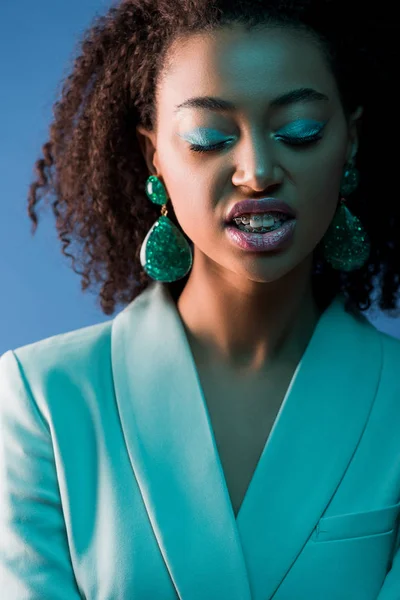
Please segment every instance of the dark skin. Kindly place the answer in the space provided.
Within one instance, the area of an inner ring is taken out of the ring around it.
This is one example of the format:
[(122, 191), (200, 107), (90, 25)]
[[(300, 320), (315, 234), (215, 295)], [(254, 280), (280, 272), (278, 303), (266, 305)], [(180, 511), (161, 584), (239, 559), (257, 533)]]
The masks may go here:
[[(158, 176), (164, 184), (180, 225), (194, 244), (194, 261), (188, 280), (177, 302), (177, 307), (193, 350), (203, 363), (221, 367), (228, 377), (239, 374), (248, 378), (267, 374), (274, 366), (284, 363), (295, 367), (301, 358), (321, 315), (312, 294), (311, 277), (313, 251), (326, 232), (334, 216), (340, 197), (340, 185), (346, 163), (356, 155), (358, 147), (357, 125), (362, 113), (362, 106), (346, 120), (335, 80), (320, 49), (309, 35), (291, 30), (266, 28), (262, 31), (249, 33), (240, 27), (220, 29), (215, 35), (197, 34), (176, 42), (170, 49), (171, 64), (157, 92), (158, 131), (150, 132), (138, 126), (137, 133), (150, 173)], [(248, 253), (233, 245), (227, 237), (223, 221), (228, 211), (236, 202), (246, 198), (256, 199), (273, 196), (284, 200), (298, 211), (295, 235), (291, 245), (280, 253)], [(319, 142), (303, 147), (290, 145), (277, 138), (277, 133), (294, 124), (310, 119), (326, 123)], [(217, 96), (235, 103), (236, 111), (214, 112), (205, 109), (191, 108), (174, 113), (174, 107), (191, 96)], [(311, 88), (326, 95), (327, 101), (297, 102), (286, 106), (271, 107), (272, 99), (299, 88)], [(208, 145), (229, 139), (223, 149), (203, 154), (192, 152), (189, 148), (190, 143)], [(201, 136), (193, 130), (203, 129)]]

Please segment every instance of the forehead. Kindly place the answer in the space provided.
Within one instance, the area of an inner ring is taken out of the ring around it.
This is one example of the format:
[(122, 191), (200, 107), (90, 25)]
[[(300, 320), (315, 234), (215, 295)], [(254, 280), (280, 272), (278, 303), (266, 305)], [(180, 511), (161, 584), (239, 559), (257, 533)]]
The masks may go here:
[(219, 30), (210, 34), (193, 34), (174, 43), (169, 50), (169, 64), (158, 93), (162, 108), (169, 111), (191, 95), (223, 95), (245, 110), (247, 106), (261, 100), (266, 101), (297, 87), (311, 87), (333, 98), (337, 93), (335, 81), (322, 51), (315, 41), (305, 32), (276, 28), (268, 28), (248, 32), (239, 26), (232, 28)]

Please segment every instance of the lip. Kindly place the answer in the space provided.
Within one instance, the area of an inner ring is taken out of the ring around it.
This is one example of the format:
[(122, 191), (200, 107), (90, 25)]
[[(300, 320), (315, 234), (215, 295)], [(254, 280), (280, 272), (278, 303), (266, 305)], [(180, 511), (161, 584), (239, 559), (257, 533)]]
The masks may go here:
[(242, 215), (251, 213), (256, 214), (271, 212), (282, 212), (293, 218), (296, 218), (297, 212), (285, 202), (272, 197), (262, 198), (264, 199), (254, 200), (247, 199), (237, 203), (231, 208), (226, 217), (225, 223), (231, 223), (233, 219)]

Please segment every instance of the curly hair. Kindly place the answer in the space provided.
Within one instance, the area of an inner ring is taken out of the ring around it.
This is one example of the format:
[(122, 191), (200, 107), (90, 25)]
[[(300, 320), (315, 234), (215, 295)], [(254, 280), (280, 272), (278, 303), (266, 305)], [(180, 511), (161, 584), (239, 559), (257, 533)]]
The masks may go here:
[[(396, 172), (395, 152), (389, 150), (393, 131), (381, 119), (394, 110), (395, 34), (390, 16), (374, 3), (355, 4), (332, 0), (123, 0), (108, 8), (106, 15), (95, 16), (90, 26), (83, 34), (71, 73), (63, 82), (61, 99), (53, 105), (54, 119), (49, 128), (49, 141), (42, 146), (43, 157), (35, 163), (36, 182), (30, 184), (28, 210), (34, 235), (38, 222), (35, 206), (41, 196), (51, 193), (56, 197), (52, 205), (63, 255), (72, 258), (72, 269), (81, 276), (82, 291), (101, 281), (100, 305), (104, 314), (113, 315), (117, 303), (128, 304), (148, 286), (151, 280), (140, 265), (140, 248), (148, 231), (160, 215), (160, 207), (150, 202), (145, 192), (145, 183), (149, 174), (136, 133), (139, 124), (151, 131), (157, 128), (156, 96), (158, 86), (169, 67), (168, 51), (174, 41), (196, 32), (212, 32), (222, 27), (240, 24), (250, 31), (254, 28), (277, 25), (309, 31), (320, 46), (336, 79), (346, 117), (360, 105), (364, 107), (357, 164), (361, 183), (346, 204), (361, 221), (371, 240), (371, 255), (364, 267), (352, 272), (337, 271), (324, 261), (318, 245), (314, 252), (313, 289), (318, 306), (326, 307), (337, 293), (344, 293), (346, 310), (357, 314), (371, 308), (374, 285), (378, 282), (378, 308), (396, 317), (396, 295), (400, 286), (400, 203), (394, 201), (391, 174)], [(169, 286), (174, 295), (184, 288), (188, 276)], [(83, 251), (72, 254), (66, 252), (73, 240)], [(179, 225), (172, 207), (168, 215), (190, 243)], [(74, 267), (78, 258), (83, 271)]]

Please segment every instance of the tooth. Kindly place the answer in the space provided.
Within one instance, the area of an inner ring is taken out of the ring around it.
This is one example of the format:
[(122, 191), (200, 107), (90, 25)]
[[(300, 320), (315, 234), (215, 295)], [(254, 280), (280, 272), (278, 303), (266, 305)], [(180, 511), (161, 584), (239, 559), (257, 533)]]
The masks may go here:
[(262, 226), (263, 220), (262, 215), (252, 215), (250, 218), (250, 226), (254, 228), (256, 228)]
[(272, 226), (275, 222), (275, 218), (273, 217), (264, 216), (263, 219), (263, 225), (264, 227), (268, 227)]
[(250, 225), (253, 227), (262, 227), (260, 226), (268, 227), (273, 225), (276, 217), (272, 216), (268, 216), (268, 214), (262, 215), (264, 214), (259, 214), (261, 215), (257, 215), (251, 216), (250, 221)]

